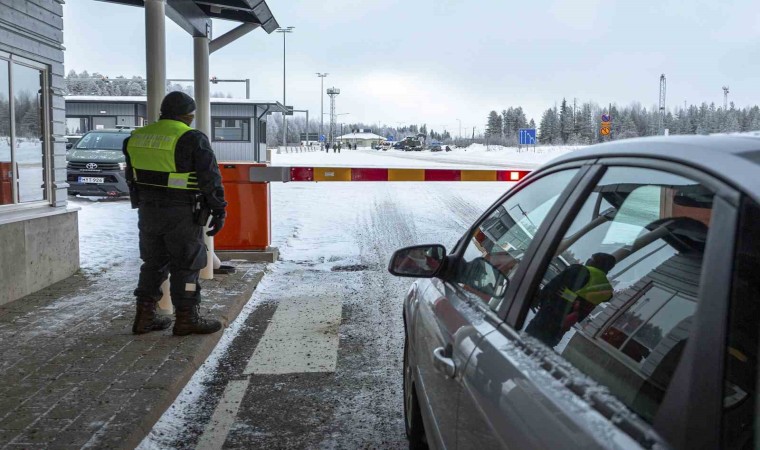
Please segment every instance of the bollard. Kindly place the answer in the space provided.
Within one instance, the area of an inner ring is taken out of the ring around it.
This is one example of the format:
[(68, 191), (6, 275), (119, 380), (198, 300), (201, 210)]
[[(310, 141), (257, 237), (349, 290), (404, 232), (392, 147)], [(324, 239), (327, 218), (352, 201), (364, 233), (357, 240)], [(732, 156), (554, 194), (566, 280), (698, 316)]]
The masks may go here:
[(158, 304), (158, 308), (160, 313), (166, 315), (173, 315), (174, 311), (173, 306), (170, 295), (170, 285), (168, 277), (162, 284), (161, 288), (163, 295), (161, 299)]

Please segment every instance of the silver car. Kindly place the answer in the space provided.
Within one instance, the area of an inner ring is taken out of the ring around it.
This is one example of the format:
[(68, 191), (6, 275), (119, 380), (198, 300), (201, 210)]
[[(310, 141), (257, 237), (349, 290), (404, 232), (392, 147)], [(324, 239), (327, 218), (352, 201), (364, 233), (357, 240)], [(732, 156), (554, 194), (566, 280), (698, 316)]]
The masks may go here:
[(633, 139), (595, 146), (568, 154), (535, 172), (507, 192), (479, 218), (448, 254), (442, 245), (423, 245), (397, 250), (388, 266), (391, 274), (418, 278), (410, 287), (402, 309), (406, 332), (404, 360), (404, 399), (407, 433), (411, 448), (471, 449), (674, 448), (758, 448), (754, 435), (760, 315), (760, 139), (741, 135)]

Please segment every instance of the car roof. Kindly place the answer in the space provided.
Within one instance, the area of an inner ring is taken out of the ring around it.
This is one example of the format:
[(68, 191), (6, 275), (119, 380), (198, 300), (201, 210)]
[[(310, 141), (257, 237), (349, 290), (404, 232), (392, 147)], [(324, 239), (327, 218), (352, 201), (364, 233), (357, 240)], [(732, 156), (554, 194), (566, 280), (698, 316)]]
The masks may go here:
[(760, 134), (750, 133), (740, 133), (731, 135), (650, 137), (627, 139), (590, 146), (561, 156), (551, 161), (546, 167), (553, 166), (573, 161), (620, 157), (648, 158), (669, 161), (693, 167), (710, 174), (718, 178), (751, 196), (756, 201), (760, 202)]

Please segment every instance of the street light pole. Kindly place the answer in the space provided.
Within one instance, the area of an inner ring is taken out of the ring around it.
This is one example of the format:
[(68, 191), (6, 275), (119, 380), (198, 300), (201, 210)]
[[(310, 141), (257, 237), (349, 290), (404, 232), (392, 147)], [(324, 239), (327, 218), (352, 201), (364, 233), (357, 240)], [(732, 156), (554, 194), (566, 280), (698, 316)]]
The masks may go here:
[[(287, 33), (292, 33), (295, 27), (289, 26), (290, 27), (279, 28), (275, 31), (283, 34), (283, 106), (286, 106), (286, 37)], [(287, 117), (286, 113), (283, 113), (283, 146), (287, 146)]]
[(329, 73), (316, 73), (317, 76), (321, 78), (321, 89), (320, 94), (321, 108), (320, 113), (321, 111), (320, 118), (320, 129), (319, 133), (318, 140), (320, 140), (323, 133), (323, 128), (324, 104), (324, 79)]
[(460, 119), (456, 119), (459, 123), (459, 137), (460, 141), (462, 137), (462, 126), (461, 121)]

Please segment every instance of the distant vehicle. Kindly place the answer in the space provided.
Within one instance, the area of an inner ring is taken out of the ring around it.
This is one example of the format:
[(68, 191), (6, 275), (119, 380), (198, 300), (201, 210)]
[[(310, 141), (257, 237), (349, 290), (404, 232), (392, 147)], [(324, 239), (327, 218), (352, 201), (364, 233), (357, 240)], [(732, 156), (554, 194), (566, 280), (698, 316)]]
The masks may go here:
[(421, 142), (418, 137), (405, 137), (402, 141), (400, 141), (403, 145), (403, 149), (406, 151), (421, 151), (423, 147)]
[(82, 136), (67, 154), (67, 179), (69, 186), (69, 194), (74, 195), (119, 197), (129, 195), (125, 177), (126, 160), (122, 150), (124, 140), (130, 136), (132, 129), (128, 128), (100, 130), (91, 131)]
[(437, 152), (442, 151), (442, 146), (441, 142), (435, 141), (431, 141), (431, 142), (428, 147), (428, 149), (432, 152)]
[(391, 147), (393, 143), (392, 142), (384, 141), (382, 142), (381, 142), (376, 146), (378, 150), (386, 151), (391, 148)]
[(79, 135), (68, 135), (64, 137), (66, 140), (66, 150), (70, 150), (81, 138), (83, 136)]
[(482, 214), (448, 254), (442, 244), (406, 247), (395, 252), (387, 269), (394, 275), (417, 278), (403, 300), (405, 335), (403, 386), (406, 431), (411, 448), (532, 449), (633, 449), (756, 448), (758, 366), (760, 242), (757, 238), (760, 219), (760, 139), (747, 136), (638, 138), (598, 145), (562, 156), (523, 179)]
[(392, 146), (393, 149), (405, 150), (405, 146), (403, 142), (399, 141), (400, 142), (395, 142)]

